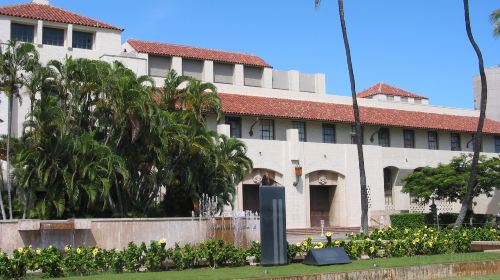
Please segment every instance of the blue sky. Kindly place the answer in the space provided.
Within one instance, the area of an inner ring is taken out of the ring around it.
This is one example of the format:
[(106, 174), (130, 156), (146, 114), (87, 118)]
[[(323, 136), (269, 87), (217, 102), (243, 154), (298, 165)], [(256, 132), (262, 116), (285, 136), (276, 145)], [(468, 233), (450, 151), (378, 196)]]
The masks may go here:
[[(210, 0), (145, 0), (141, 1), (107, 0), (50, 0), (51, 4), (125, 28), (123, 39), (131, 38), (157, 41), (257, 54), (278, 69), (294, 69), (304, 72), (324, 72), (327, 78), (327, 92), (342, 95), (350, 95), (349, 81), (337, 10), (337, 0), (323, 0), (319, 11), (314, 11), (313, 0)], [(431, 98), (431, 104), (471, 108), (473, 107), (472, 76), (478, 73), (477, 59), (466, 37), (461, 0), (383, 0), (379, 1), (345, 0), (346, 18), (358, 91), (382, 81)], [(475, 1), (470, 2), (473, 32), (482, 50), (486, 67), (500, 65), (500, 39), (492, 38), (492, 28), (488, 16), (495, 9), (500, 8), (500, 0)], [(5, 4), (20, 3), (24, 1), (4, 0)]]

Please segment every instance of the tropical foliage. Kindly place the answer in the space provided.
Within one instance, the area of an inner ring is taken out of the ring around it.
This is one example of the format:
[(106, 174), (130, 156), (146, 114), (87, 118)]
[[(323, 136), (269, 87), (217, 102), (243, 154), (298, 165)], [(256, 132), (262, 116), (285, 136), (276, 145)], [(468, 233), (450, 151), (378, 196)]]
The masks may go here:
[[(463, 154), (452, 159), (451, 163), (445, 164), (440, 164), (436, 167), (426, 167), (415, 171), (404, 179), (404, 185), (402, 192), (411, 194), (416, 203), (427, 204), (432, 198), (452, 202), (460, 202), (464, 199), (471, 170), (472, 155)], [(494, 189), (500, 187), (500, 157), (487, 158), (482, 155), (479, 160), (477, 179), (474, 188), (473, 198), (483, 194), (490, 197)]]
[[(22, 92), (26, 92), (32, 102), (29, 113), (25, 119), (23, 133), (19, 140), (9, 144), (13, 154), (9, 157), (13, 164), (13, 192), (16, 215), (20, 217), (57, 218), (92, 216), (139, 216), (190, 215), (194, 204), (203, 193), (218, 197), (219, 207), (232, 203), (235, 192), (235, 186), (252, 167), (252, 163), (246, 155), (246, 146), (237, 139), (229, 139), (210, 130), (205, 120), (206, 113), (220, 118), (220, 100), (214, 85), (178, 75), (173, 70), (167, 74), (164, 86), (157, 88), (149, 77), (136, 75), (119, 62), (110, 64), (100, 61), (67, 57), (64, 61), (51, 61), (44, 65), (38, 64), (36, 50), (29, 68), (24, 68), (23, 81), (16, 81)], [(2, 92), (11, 97), (18, 92), (4, 88)], [(13, 52), (26, 46), (12, 43)], [(11, 84), (10, 79), (2, 76), (2, 84)], [(0, 150), (4, 150), (6, 141), (1, 141)]]
[(491, 23), (493, 24), (493, 32), (494, 36), (500, 36), (500, 9), (496, 9), (498, 10), (493, 11), (491, 15), (490, 16)]
[[(25, 277), (28, 271), (41, 270), (43, 277), (55, 277), (75, 275), (84, 275), (115, 272), (164, 271), (171, 269), (180, 270), (207, 267), (243, 266), (252, 261), (260, 262), (261, 246), (258, 241), (254, 241), (249, 248), (238, 248), (221, 240), (208, 240), (195, 246), (189, 244), (181, 245), (176, 243), (168, 249), (165, 239), (151, 241), (149, 245), (129, 243), (126, 247), (121, 250), (79, 246), (75, 248), (68, 245), (61, 251), (52, 246), (42, 249), (35, 249), (30, 246), (18, 248), (9, 256), (4, 253), (0, 253), (0, 276), (9, 279), (17, 279)], [(351, 259), (357, 259), (366, 254), (372, 258), (383, 257), (395, 257), (469, 252), (471, 248), (471, 241), (500, 241), (500, 231), (493, 228), (478, 228), (455, 230), (439, 230), (429, 227), (397, 229), (399, 228), (376, 229), (370, 235), (360, 234), (350, 234), (348, 240), (334, 240), (330, 232), (325, 233), (325, 240), (321, 242), (315, 242), (310, 236), (301, 242), (288, 245), (288, 261), (299, 261), (312, 250), (330, 247), (343, 247)]]

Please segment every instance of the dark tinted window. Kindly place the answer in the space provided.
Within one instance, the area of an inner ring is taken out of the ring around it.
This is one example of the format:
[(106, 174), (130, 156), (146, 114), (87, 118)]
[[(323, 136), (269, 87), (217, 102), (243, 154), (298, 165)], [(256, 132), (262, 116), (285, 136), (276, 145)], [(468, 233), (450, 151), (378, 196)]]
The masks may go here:
[(261, 123), (261, 139), (266, 140), (274, 140), (274, 121), (269, 119), (263, 119), (259, 122)]
[(88, 49), (92, 49), (93, 43), (93, 34), (91, 33), (77, 31), (73, 31), (73, 40), (72, 47), (75, 48)]
[(439, 148), (438, 139), (438, 135), (436, 131), (429, 131), (428, 134), (428, 148), (432, 150), (438, 150)]
[(335, 125), (331, 124), (324, 124), (322, 125), (323, 135), (323, 143), (336, 143), (336, 136)]
[(495, 153), (500, 153), (500, 136), (495, 136)]
[(415, 148), (415, 134), (413, 130), (405, 130), (403, 131), (404, 137), (404, 147), (407, 148)]
[(388, 128), (380, 128), (378, 133), (378, 137), (379, 145), (383, 147), (390, 147), (390, 133)]
[(452, 133), (450, 134), (451, 150), (454, 151), (461, 151), (460, 134), (458, 133)]
[(299, 137), (299, 141), (304, 142), (307, 140), (306, 137), (306, 126), (305, 122), (299, 122), (295, 121), (291, 123), (294, 129), (298, 129)]
[(63, 46), (64, 44), (64, 31), (65, 30), (52, 28), (44, 27), (43, 30), (43, 44), (48, 45)]
[(19, 42), (24, 42), (33, 43), (34, 41), (34, 26), (30, 25), (26, 25), (22, 24), (12, 23), (11, 26), (11, 40), (13, 40)]
[(241, 129), (241, 118), (239, 117), (226, 117), (225, 119), (225, 123), (229, 125), (230, 125), (230, 137), (237, 138), (241, 138), (242, 134)]

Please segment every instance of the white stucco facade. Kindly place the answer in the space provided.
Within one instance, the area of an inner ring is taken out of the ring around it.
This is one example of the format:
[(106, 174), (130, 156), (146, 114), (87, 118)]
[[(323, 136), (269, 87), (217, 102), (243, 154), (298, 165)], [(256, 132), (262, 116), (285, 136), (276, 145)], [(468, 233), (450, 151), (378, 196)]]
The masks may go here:
[[(259, 116), (233, 116), (241, 119), (240, 137), (248, 148), (248, 156), (253, 160), (254, 170), (239, 184), (234, 206), (239, 210), (252, 210), (258, 197), (245, 197), (245, 195), (255, 196), (255, 190), (250, 189), (259, 183), (265, 172), (286, 188), (287, 228), (304, 228), (314, 226), (318, 219), (325, 219), (328, 226), (351, 227), (359, 226), (361, 213), (359, 175), (356, 145), (351, 144), (351, 124), (341, 123), (328, 123), (335, 126), (335, 143), (323, 143), (323, 121), (304, 120), (307, 141), (299, 141), (298, 130), (293, 128), (292, 119), (274, 118), (274, 140), (262, 140), (261, 130), (262, 120)], [(439, 149), (429, 150), (428, 129), (414, 129), (414, 148), (404, 148), (403, 127), (389, 127), (390, 147), (380, 147), (378, 141), (379, 126), (364, 126), (364, 146), (367, 183), (369, 187), (369, 206), (370, 224), (376, 225), (390, 213), (401, 211), (427, 211), (428, 208), (412, 204), (408, 195), (401, 193), (401, 179), (416, 168), (446, 163), (461, 153), (472, 151), (471, 134), (459, 131), (461, 151), (451, 151), (450, 131), (436, 130)], [(28, 24), (35, 26), (34, 43), (40, 54), (41, 63), (45, 63), (53, 59), (62, 60), (67, 56), (100, 59), (107, 62), (120, 61), (139, 75), (149, 75), (153, 56), (147, 53), (137, 52), (128, 42), (122, 43), (121, 31), (36, 20), (24, 19), (0, 15), (0, 43), (6, 43), (10, 38), (12, 22)], [(216, 74), (216, 62), (203, 59), (200, 76), (203, 82), (213, 82), (221, 93), (311, 101), (336, 104), (352, 104), (350, 97), (327, 94), (324, 73), (305, 74), (295, 70), (285, 71), (262, 67), (262, 76), (245, 76), (245, 65), (235, 63), (228, 68), (231, 74)], [(418, 112), (477, 117), (479, 111), (430, 105), (427, 99), (417, 102), (411, 98), (403, 102), (397, 95), (391, 102), (382, 94), (369, 99), (359, 98), (360, 106), (394, 109)], [(487, 70), (492, 80), (488, 117), (499, 120), (500, 96), (496, 77), (500, 72), (496, 68)], [(65, 46), (43, 45), (41, 39), (44, 25), (65, 29)], [(499, 212), (500, 195), (497, 191), (491, 198), (482, 197), (476, 200), (475, 212), (495, 214)], [(93, 47), (89, 50), (72, 48), (72, 30), (79, 30), (94, 33)], [(28, 99), (24, 97), (22, 105), (15, 101), (13, 120), (13, 132), (17, 137), (21, 132), (23, 119), (29, 108)], [(483, 153), (488, 156), (497, 156), (499, 151), (495, 141), (499, 135), (486, 134), (483, 145)], [(231, 126), (219, 124), (213, 115), (207, 115), (207, 121), (211, 129), (230, 136)], [(1, 94), (0, 115), (0, 134), (6, 134), (7, 106), (5, 96)], [(183, 74), (183, 57), (173, 56), (168, 59), (168, 68)], [(389, 194), (384, 188), (384, 168), (392, 169), (392, 189)], [(459, 205), (442, 203), (438, 205), (441, 212), (458, 211)], [(298, 179), (294, 169), (299, 164), (302, 168), (302, 174)], [(157, 85), (162, 86), (163, 77), (153, 76)], [(323, 196), (328, 198), (319, 202), (314, 200)], [(226, 83), (215, 82), (215, 76)]]

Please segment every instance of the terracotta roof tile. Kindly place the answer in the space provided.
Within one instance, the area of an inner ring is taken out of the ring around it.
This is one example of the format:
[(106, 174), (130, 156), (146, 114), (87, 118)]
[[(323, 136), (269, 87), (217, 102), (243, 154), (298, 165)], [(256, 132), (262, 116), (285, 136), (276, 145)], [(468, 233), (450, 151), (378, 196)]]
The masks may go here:
[(176, 56), (185, 58), (206, 60), (210, 60), (218, 62), (235, 63), (251, 66), (264, 67), (272, 67), (260, 57), (253, 55), (234, 52), (229, 52), (209, 49), (177, 45), (173, 44), (152, 42), (129, 39), (128, 42), (137, 52), (163, 56)]
[[(222, 109), (225, 114), (259, 116), (275, 118), (284, 118), (349, 123), (354, 123), (352, 105), (337, 104), (274, 98), (252, 96), (232, 94), (219, 93), (222, 101)], [(476, 129), (478, 118), (476, 117), (451, 115), (391, 109), (368, 107), (360, 107), (361, 120), (364, 125), (374, 125), (400, 127), (466, 132), (474, 133)], [(486, 119), (483, 132), (491, 134), (500, 134), (500, 122), (488, 119)]]
[(382, 83), (378, 83), (378, 84), (372, 86), (368, 88), (357, 94), (357, 97), (362, 98), (364, 98), (372, 96), (379, 94), (386, 95), (391, 95), (403, 97), (407, 97), (421, 99), (428, 99), (427, 97), (415, 94), (396, 87), (386, 84)]
[(110, 25), (101, 21), (96, 20), (59, 8), (49, 5), (29, 3), (27, 4), (23, 4), (4, 6), (0, 7), (0, 14), (15, 17), (27, 18), (32, 19), (71, 24), (107, 29), (119, 30), (123, 31), (122, 28)]

